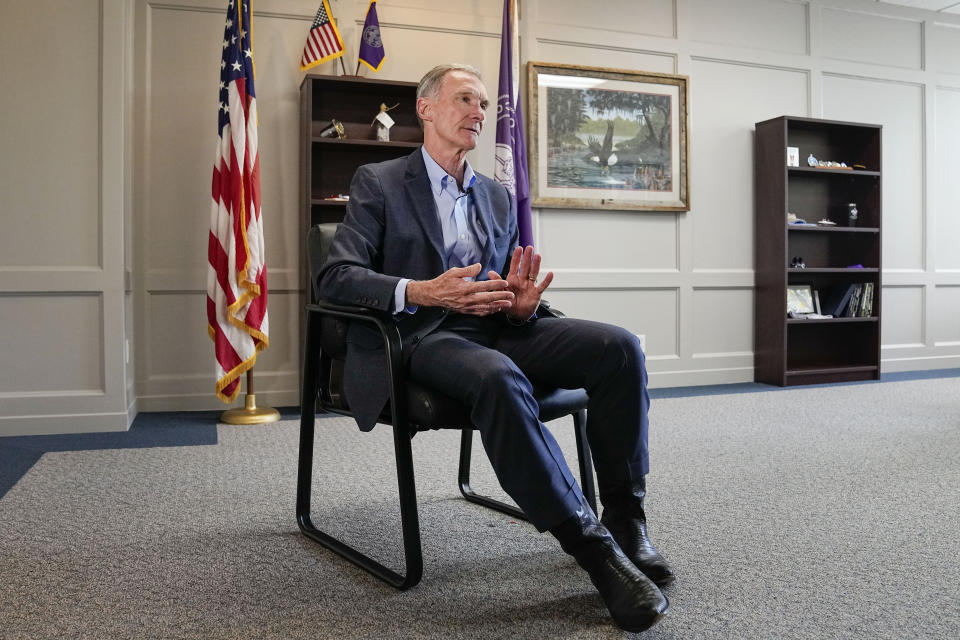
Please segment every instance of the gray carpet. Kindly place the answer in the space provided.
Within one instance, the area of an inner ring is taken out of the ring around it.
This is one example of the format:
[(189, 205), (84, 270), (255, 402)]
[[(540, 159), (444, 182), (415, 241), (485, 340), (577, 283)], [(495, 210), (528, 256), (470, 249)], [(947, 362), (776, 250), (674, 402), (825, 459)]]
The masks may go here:
[[(586, 577), (547, 535), (460, 499), (455, 486), (458, 432), (426, 433), (414, 438), (425, 562), (424, 582), (406, 593), (394, 590), (301, 537), (293, 520), (298, 424), (286, 419), (269, 427), (218, 426), (215, 445), (46, 452), (0, 500), (0, 637), (5, 639), (86, 638), (611, 638), (628, 636), (613, 625)], [(648, 510), (653, 537), (680, 576), (668, 593), (673, 608), (666, 618), (643, 636), (651, 638), (960, 638), (960, 378), (938, 379), (660, 399), (653, 403)], [(362, 435), (344, 418), (318, 420), (321, 437), (316, 456), (315, 521), (350, 539), (383, 546), (386, 563), (401, 563), (393, 463), (390, 431), (382, 427)], [(551, 426), (567, 452), (574, 451), (571, 424), (560, 420)], [(475, 486), (491, 489), (493, 481), (485, 461), (474, 460)]]

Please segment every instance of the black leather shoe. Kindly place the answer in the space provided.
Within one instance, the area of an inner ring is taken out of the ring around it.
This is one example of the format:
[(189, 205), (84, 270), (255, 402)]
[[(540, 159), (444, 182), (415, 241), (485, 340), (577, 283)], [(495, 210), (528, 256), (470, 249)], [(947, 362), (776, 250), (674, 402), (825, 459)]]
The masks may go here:
[(604, 508), (601, 523), (608, 529), (623, 551), (642, 572), (661, 588), (675, 581), (675, 575), (666, 560), (655, 548), (649, 538), (643, 503), (645, 495), (645, 481), (642, 477), (631, 486), (621, 487), (615, 491), (601, 491), (601, 498)]
[(675, 579), (675, 575), (666, 560), (656, 549), (648, 537), (645, 517), (642, 513), (640, 517), (621, 516), (605, 508), (601, 522), (608, 529), (623, 551), (637, 567), (659, 587), (664, 587), (672, 583)]
[(634, 565), (623, 553), (607, 529), (601, 524), (588, 506), (584, 506), (577, 514), (558, 526), (550, 530), (567, 553), (573, 555), (579, 565), (586, 571), (618, 626), (627, 631), (636, 632), (645, 630), (656, 624), (669, 608), (669, 603), (654, 583), (641, 572)]

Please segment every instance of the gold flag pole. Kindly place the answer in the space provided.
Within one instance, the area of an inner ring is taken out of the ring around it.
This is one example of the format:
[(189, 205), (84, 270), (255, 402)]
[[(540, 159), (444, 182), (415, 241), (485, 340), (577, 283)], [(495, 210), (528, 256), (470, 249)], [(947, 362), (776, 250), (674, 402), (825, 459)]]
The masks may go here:
[(247, 392), (244, 409), (232, 409), (224, 411), (220, 418), (221, 421), (228, 424), (245, 425), (270, 423), (280, 420), (280, 414), (276, 409), (268, 407), (257, 407), (254, 393), (253, 374), (253, 368), (246, 371)]

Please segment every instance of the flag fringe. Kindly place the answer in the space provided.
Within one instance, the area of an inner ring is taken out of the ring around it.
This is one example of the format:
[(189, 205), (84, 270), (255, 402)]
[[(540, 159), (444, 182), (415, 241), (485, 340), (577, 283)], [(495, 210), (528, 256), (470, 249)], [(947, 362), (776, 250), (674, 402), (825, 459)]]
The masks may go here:
[[(327, 61), (335, 59), (344, 55), (345, 52), (342, 48), (341, 51), (327, 56), (321, 59), (315, 61), (310, 64), (305, 66), (300, 63), (300, 69), (304, 71), (308, 70), (321, 64)], [(341, 46), (343, 46), (342, 41), (341, 42)]]
[(375, 72), (379, 72), (387, 56), (384, 56), (377, 67), (374, 67), (365, 60), (359, 57), (359, 62), (362, 63), (373, 71)]
[[(235, 401), (240, 391), (241, 385), (237, 385), (236, 390), (231, 394), (226, 394), (222, 392), (242, 375), (255, 366), (257, 357), (260, 352), (269, 347), (269, 341), (267, 336), (256, 330), (246, 326), (242, 326), (250, 335), (258, 338), (261, 342), (255, 345), (255, 351), (253, 355), (242, 362), (218, 380), (216, 384), (216, 395), (223, 402), (227, 404), (231, 403)], [(208, 333), (213, 340), (215, 340), (216, 331), (212, 326), (208, 324)], [(232, 324), (237, 324), (232, 317), (228, 317)]]
[(232, 394), (227, 395), (223, 391), (241, 376), (254, 367), (260, 348), (249, 358), (241, 363), (222, 378), (217, 381), (216, 388), (216, 394), (219, 399), (226, 404), (234, 402), (239, 394), (242, 385), (238, 384)]

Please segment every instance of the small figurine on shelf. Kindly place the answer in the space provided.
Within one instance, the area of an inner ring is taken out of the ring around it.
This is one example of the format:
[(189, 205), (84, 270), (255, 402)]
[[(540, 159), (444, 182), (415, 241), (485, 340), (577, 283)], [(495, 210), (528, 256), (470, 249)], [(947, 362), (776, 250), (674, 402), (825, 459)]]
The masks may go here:
[(344, 125), (339, 121), (335, 119), (331, 119), (331, 124), (326, 127), (319, 132), (319, 136), (324, 138), (331, 137), (335, 137), (339, 139), (344, 139), (346, 136)]
[(788, 167), (799, 167), (799, 147), (792, 147), (788, 146), (786, 149), (787, 153), (787, 157), (786, 162)]
[(377, 141), (389, 141), (390, 137), (389, 130), (395, 123), (393, 119), (387, 114), (388, 111), (398, 106), (399, 103), (389, 108), (385, 103), (381, 103), (379, 112), (371, 124), (371, 126), (376, 126)]
[(805, 269), (806, 265), (801, 256), (796, 256), (792, 258), (791, 264), (791, 268), (800, 269)]

